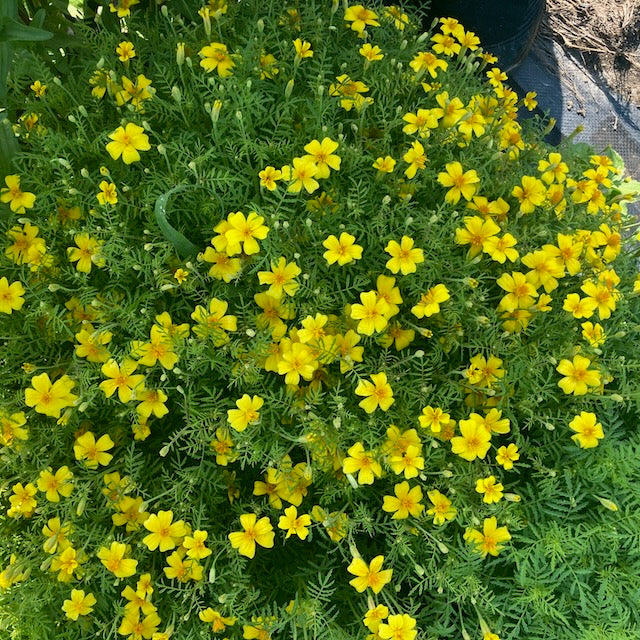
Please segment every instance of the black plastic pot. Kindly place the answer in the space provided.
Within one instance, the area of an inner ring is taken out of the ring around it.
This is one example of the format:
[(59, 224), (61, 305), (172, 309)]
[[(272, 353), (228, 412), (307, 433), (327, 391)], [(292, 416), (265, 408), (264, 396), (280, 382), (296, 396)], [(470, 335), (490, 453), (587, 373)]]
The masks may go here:
[(480, 38), (482, 47), (499, 58), (499, 65), (502, 70), (508, 71), (516, 67), (524, 58), (530, 49), (543, 16), (545, 4), (545, 0), (435, 0), (429, 1), (414, 0), (406, 3), (423, 9), (428, 7), (427, 16), (424, 21), (425, 27), (429, 27), (434, 17), (455, 17), (469, 30), (473, 31)]

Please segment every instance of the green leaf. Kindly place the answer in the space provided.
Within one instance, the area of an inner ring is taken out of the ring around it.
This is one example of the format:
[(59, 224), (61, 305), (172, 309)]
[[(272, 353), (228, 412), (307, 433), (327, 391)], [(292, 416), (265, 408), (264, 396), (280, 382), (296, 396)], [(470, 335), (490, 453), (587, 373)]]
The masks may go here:
[(19, 21), (7, 16), (2, 16), (0, 19), (0, 41), (8, 42), (15, 41), (41, 41), (50, 39), (53, 35), (51, 32), (26, 25)]
[(3, 113), (0, 113), (0, 175), (5, 176), (11, 173), (11, 162), (14, 155), (18, 152), (19, 148), (18, 143), (15, 137), (10, 123)]
[(0, 44), (0, 107), (6, 106), (7, 88), (7, 82), (11, 60), (12, 59), (13, 49), (11, 45), (5, 41)]
[(176, 249), (179, 255), (183, 258), (194, 257), (198, 252), (198, 248), (168, 222), (166, 209), (169, 197), (173, 194), (186, 188), (186, 185), (178, 185), (161, 196), (156, 200), (155, 209), (155, 214), (156, 220), (163, 234), (173, 245)]
[(624, 171), (625, 166), (624, 161), (620, 155), (616, 151), (610, 147), (606, 148), (606, 153), (611, 159), (614, 167), (619, 170)]

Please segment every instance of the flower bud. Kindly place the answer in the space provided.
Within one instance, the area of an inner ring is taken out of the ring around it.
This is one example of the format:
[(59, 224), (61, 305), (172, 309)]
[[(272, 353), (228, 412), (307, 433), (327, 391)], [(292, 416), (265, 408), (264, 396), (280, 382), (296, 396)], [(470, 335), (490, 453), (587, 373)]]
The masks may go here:
[(285, 89), (285, 97), (288, 98), (291, 96), (293, 90), (294, 84), (294, 80), (293, 78), (288, 81), (286, 86)]
[(179, 103), (180, 103), (182, 99), (182, 95), (180, 90), (178, 86), (173, 86), (171, 90), (171, 94), (175, 101)]
[(177, 43), (176, 54), (176, 62), (178, 66), (182, 66), (185, 60), (185, 42), (181, 42)]

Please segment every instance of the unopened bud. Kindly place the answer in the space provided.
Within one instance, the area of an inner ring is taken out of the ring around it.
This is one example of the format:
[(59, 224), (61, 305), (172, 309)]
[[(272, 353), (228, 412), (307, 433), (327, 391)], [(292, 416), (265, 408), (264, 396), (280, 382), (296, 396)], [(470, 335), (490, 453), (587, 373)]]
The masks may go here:
[(181, 42), (177, 44), (176, 53), (176, 62), (178, 66), (182, 66), (185, 60), (185, 43)]
[(173, 86), (171, 90), (171, 94), (175, 101), (179, 103), (180, 103), (182, 99), (182, 95), (180, 90), (178, 86)]
[(291, 96), (293, 90), (294, 84), (294, 80), (293, 78), (288, 81), (286, 86), (285, 89), (285, 97), (288, 98)]

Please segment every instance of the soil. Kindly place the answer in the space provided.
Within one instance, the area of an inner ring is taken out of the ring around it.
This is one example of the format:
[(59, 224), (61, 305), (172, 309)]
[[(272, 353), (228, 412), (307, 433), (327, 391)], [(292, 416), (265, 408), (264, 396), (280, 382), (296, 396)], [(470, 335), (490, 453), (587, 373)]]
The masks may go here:
[(640, 109), (640, 2), (636, 0), (547, 0), (547, 10), (541, 29), (541, 35), (551, 38), (578, 57), (587, 68), (600, 76), (607, 84), (624, 102), (628, 102)]

